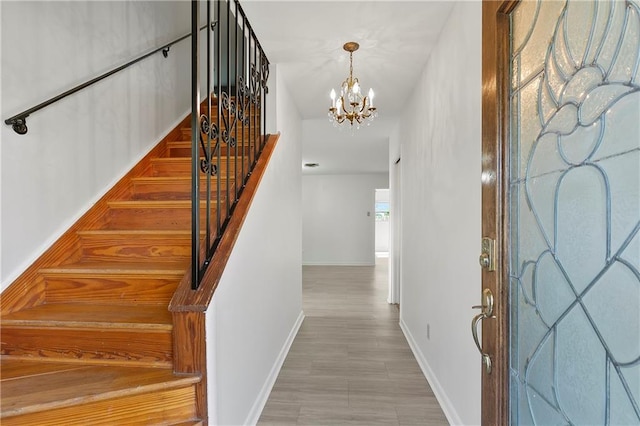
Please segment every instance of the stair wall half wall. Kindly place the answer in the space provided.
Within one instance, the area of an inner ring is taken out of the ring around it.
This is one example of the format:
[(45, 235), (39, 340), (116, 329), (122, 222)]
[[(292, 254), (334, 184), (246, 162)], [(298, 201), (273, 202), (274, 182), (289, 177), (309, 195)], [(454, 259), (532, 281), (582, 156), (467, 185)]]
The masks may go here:
[(302, 321), (302, 266), (301, 147), (301, 119), (289, 93), (276, 74), (276, 79), (270, 81), (270, 96), (274, 95), (277, 105), (267, 113), (276, 115), (280, 137), (261, 181), (210, 306), (206, 313), (208, 395), (209, 419), (211, 425), (256, 424), (292, 341)]

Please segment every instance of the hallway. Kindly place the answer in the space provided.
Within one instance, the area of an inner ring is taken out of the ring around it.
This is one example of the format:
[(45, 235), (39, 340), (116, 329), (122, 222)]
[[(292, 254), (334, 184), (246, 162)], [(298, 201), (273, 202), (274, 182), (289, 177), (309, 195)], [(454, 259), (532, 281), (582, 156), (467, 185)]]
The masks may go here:
[(398, 308), (386, 302), (388, 287), (388, 258), (377, 258), (376, 267), (303, 266), (303, 307), (306, 317), (298, 333), (276, 382), (258, 424), (263, 425), (292, 425), (296, 424), (331, 425), (359, 424), (364, 425), (448, 425), (447, 421), (433, 393), (423, 375), (398, 324)]

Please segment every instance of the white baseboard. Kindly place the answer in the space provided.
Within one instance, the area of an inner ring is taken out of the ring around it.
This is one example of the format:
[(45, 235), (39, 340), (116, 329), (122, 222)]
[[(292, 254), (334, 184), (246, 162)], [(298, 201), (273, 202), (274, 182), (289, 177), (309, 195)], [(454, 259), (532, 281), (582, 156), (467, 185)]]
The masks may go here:
[(409, 329), (403, 320), (404, 319), (400, 319), (400, 326), (417, 361), (432, 389), (450, 425), (463, 425), (463, 423), (456, 411), (453, 405), (447, 396), (444, 390), (437, 379), (426, 358), (418, 346)]
[(301, 311), (288, 336), (268, 376), (249, 413), (243, 425), (256, 425), (265, 406), (272, 389), (276, 381), (290, 348), (305, 317), (303, 312)]

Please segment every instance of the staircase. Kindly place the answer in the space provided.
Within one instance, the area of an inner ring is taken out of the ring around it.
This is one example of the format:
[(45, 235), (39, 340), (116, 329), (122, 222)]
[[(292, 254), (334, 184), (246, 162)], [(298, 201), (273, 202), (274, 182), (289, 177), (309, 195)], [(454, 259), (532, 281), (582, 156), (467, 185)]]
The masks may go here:
[[(199, 374), (174, 374), (174, 321), (168, 306), (179, 284), (189, 269), (191, 252), (191, 117), (187, 117), (21, 276), (2, 295), (0, 364), (1, 374), (1, 422), (4, 426), (27, 424), (31, 425), (144, 424), (182, 425), (207, 424), (197, 405), (197, 388), (204, 378)], [(234, 197), (242, 169), (247, 174), (253, 142), (239, 138), (237, 148), (221, 147), (220, 171), (210, 180), (214, 189), (219, 178), (222, 189), (221, 218), (227, 217), (226, 188)], [(201, 205), (201, 230), (205, 227), (204, 201)], [(206, 175), (201, 173), (201, 194), (206, 190)], [(215, 207), (211, 213), (212, 224), (217, 222)]]

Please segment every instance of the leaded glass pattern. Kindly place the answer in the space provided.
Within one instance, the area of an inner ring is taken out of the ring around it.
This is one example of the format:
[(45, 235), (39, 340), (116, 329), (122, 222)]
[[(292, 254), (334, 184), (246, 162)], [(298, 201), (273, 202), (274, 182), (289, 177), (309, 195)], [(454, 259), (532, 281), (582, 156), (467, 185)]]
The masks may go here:
[(510, 343), (511, 423), (519, 425), (609, 425), (640, 424), (640, 9), (638, 0), (563, 1), (535, 0), (520, 2), (510, 16), (511, 43), (509, 204), (510, 250)]

